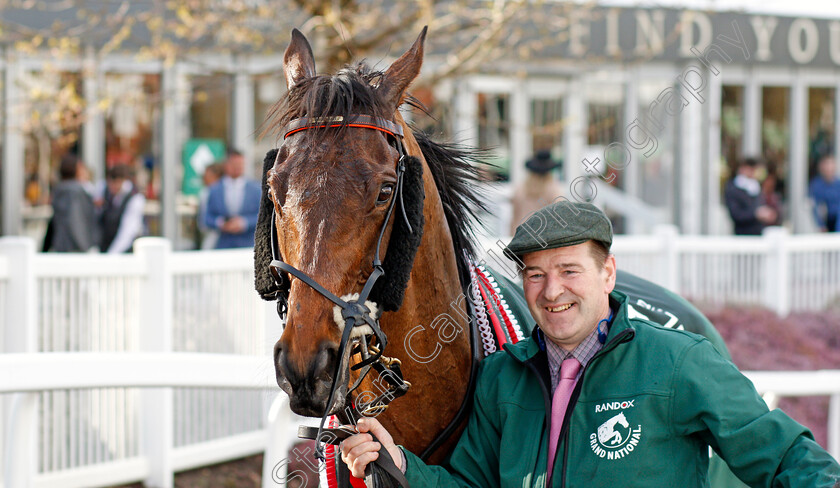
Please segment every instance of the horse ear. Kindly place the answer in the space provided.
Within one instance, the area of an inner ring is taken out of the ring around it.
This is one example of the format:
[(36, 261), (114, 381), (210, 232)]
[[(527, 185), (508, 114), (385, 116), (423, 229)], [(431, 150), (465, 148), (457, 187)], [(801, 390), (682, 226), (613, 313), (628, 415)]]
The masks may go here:
[(426, 25), (410, 49), (398, 59), (385, 71), (383, 79), (380, 84), (379, 89), (385, 99), (396, 109), (402, 101), (403, 94), (410, 84), (419, 74), (423, 59), (423, 47), (428, 27)]
[(292, 39), (290, 44), (286, 50), (284, 56), (284, 69), (288, 90), (292, 88), (299, 83), (304, 80), (315, 76), (315, 66), (313, 53), (309, 42), (299, 30), (295, 28), (292, 32)]

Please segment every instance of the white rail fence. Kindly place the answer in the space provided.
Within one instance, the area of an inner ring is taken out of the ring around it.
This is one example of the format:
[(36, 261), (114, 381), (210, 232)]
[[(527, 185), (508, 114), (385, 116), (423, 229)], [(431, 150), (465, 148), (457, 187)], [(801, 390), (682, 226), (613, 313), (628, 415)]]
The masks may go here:
[[(136, 254), (119, 256), (51, 254), (36, 253), (34, 243), (27, 238), (0, 238), (0, 314), (3, 326), (0, 348), (4, 353), (210, 353), (260, 360), (261, 368), (246, 379), (264, 385), (263, 378), (273, 381), (270, 350), (280, 333), (280, 324), (272, 305), (260, 301), (253, 289), (252, 253), (246, 251), (172, 252), (168, 241), (149, 237), (136, 242)], [(125, 466), (164, 444), (179, 453), (174, 465), (179, 471), (264, 451), (267, 411), (277, 390), (233, 389), (210, 383), (199, 388), (183, 385), (163, 395), (156, 391), (121, 387), (48, 389), (38, 394), (34, 435), (36, 481), (35, 486), (97, 486), (145, 479)], [(150, 431), (150, 403), (164, 406), (170, 412), (154, 435)], [(159, 472), (155, 468), (150, 486), (171, 486), (171, 469)], [(0, 408), (3, 420), (0, 434), (8, 433), (11, 398), (4, 396)], [(77, 475), (102, 468), (101, 483)], [(0, 455), (7, 455), (10, 447), (0, 441)], [(170, 478), (169, 484), (157, 483)]]
[[(43, 487), (102, 486), (143, 480), (147, 487), (173, 487), (173, 472), (221, 460), (253, 451), (263, 452), (271, 439), (272, 452), (287, 455), (296, 433), (296, 426), (304, 422), (289, 411), (287, 396), (278, 393), (273, 380), (261, 374), (268, 357), (199, 353), (73, 353), (44, 353), (8, 354), (0, 356), (0, 393), (12, 393), (9, 417), (12, 421), (4, 438), (9, 447), (3, 460), (3, 486), (16, 488)], [(143, 412), (140, 436), (143, 440), (138, 451), (115, 461), (45, 473), (38, 473), (38, 395), (45, 391), (77, 390), (140, 387)], [(270, 436), (267, 428), (228, 436), (187, 446), (174, 446), (172, 433), (174, 432), (173, 387), (226, 388), (241, 393), (246, 390), (257, 390), (275, 398), (271, 406), (274, 413)], [(287, 463), (274, 454), (263, 486), (276, 486), (271, 479), (285, 479)]]
[[(238, 357), (263, 365), (241, 380), (259, 387), (207, 382), (200, 385), (168, 383), (173, 389), (144, 388), (131, 381), (99, 387), (52, 386), (36, 394), (31, 458), (34, 462), (34, 486), (96, 486), (142, 480), (153, 486), (171, 486), (171, 471), (191, 468), (264, 451), (270, 402), (276, 391), (260, 389), (274, 380), (269, 355), (281, 329), (272, 305), (260, 302), (252, 288), (252, 255), (251, 251), (172, 252), (168, 241), (147, 237), (136, 242), (136, 254), (120, 256), (39, 254), (31, 239), (0, 237), (0, 316), (4, 330), (0, 337), (0, 351), (7, 353), (91, 353), (128, 355), (142, 353), (206, 353)], [(840, 235), (790, 236), (775, 228), (760, 238), (678, 236), (672, 228), (661, 228), (652, 237), (617, 237), (614, 247), (620, 266), (702, 302), (765, 304), (783, 315), (793, 310), (819, 310), (836, 304), (840, 290)], [(807, 380), (810, 373), (797, 373), (808, 392), (791, 390), (791, 395), (831, 395), (829, 438), (835, 458), (840, 454), (840, 381), (818, 385)], [(9, 432), (12, 398), (4, 394), (0, 406), (0, 440)], [(176, 461), (153, 461), (152, 447), (165, 445)], [(161, 418), (151, 414), (150, 404), (172, 406)], [(24, 374), (25, 364), (3, 368), (0, 374)], [(0, 456), (7, 460), (14, 448), (0, 441)], [(97, 478), (81, 478), (79, 473), (99, 473)], [(785, 388), (767, 386), (779, 394), (787, 394)], [(64, 378), (64, 370), (53, 371), (54, 378)], [(775, 378), (782, 373), (760, 373)]]
[(732, 304), (765, 306), (783, 317), (794, 311), (817, 311), (833, 308), (840, 310), (840, 234), (816, 234), (790, 235), (784, 228), (770, 227), (760, 237), (730, 236), (680, 236), (673, 227), (659, 227), (651, 237), (621, 237), (616, 239), (614, 251), (620, 268), (628, 270), (659, 283), (696, 302), (719, 305)]
[[(284, 394), (276, 395), (271, 408), (267, 430), (234, 436), (190, 448), (172, 448), (172, 438), (158, 433), (172, 432), (171, 387), (218, 387), (275, 391), (274, 385), (258, 374), (267, 358), (191, 353), (75, 353), (6, 354), (0, 357), (0, 393), (18, 392), (12, 397), (9, 429), (5, 440), (11, 446), (3, 460), (5, 487), (98, 486), (144, 480), (147, 487), (171, 487), (173, 473), (213, 456), (219, 457), (219, 452), (236, 452), (256, 444), (265, 448), (262, 488), (281, 486), (285, 480), (306, 479), (308, 473), (287, 471), (291, 461), (289, 450), (294, 438), (294, 428), (303, 422), (288, 411), (288, 400)], [(144, 451), (122, 460), (61, 472), (37, 475), (37, 435), (36, 437), (38, 391), (129, 386), (147, 388), (144, 436), (147, 440)], [(840, 371), (807, 371), (803, 372), (745, 372), (761, 393), (771, 392), (776, 396), (830, 395), (828, 418), (828, 450), (836, 459), (840, 459)], [(304, 423), (313, 424), (313, 418)]]

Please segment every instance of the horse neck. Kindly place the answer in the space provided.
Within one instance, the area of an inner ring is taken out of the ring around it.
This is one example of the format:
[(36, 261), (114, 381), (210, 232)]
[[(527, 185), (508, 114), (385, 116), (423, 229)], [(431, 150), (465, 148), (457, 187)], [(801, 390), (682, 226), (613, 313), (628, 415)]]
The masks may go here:
[[(406, 291), (406, 300), (415, 298), (417, 288), (429, 287), (434, 293), (422, 292), (422, 301), (432, 307), (426, 307), (431, 314), (426, 317), (414, 317), (427, 320), (422, 324), (430, 324), (433, 319), (442, 313), (448, 313), (463, 326), (466, 322), (455, 316), (466, 316), (463, 301), (457, 300), (462, 293), (458, 270), (456, 252), (434, 177), (410, 129), (398, 112), (394, 118), (404, 129), (406, 150), (409, 155), (418, 157), (423, 165), (423, 180), (425, 196), (424, 205), (424, 232), (415, 260), (412, 273)], [(418, 305), (405, 302), (401, 310), (417, 309), (408, 305)], [(452, 310), (452, 306), (459, 306), (460, 310)]]
[[(419, 455), (454, 418), (467, 392), (471, 360), (470, 339), (465, 304), (460, 287), (456, 254), (434, 178), (412, 134), (398, 113), (395, 118), (404, 127), (406, 152), (420, 159), (423, 165), (423, 182), (425, 191), (423, 236), (416, 256), (401, 308), (396, 312), (382, 316), (382, 327), (388, 335), (389, 343), (386, 354), (401, 358), (405, 379), (413, 384), (405, 400), (396, 400), (380, 419), (398, 443)], [(440, 463), (454, 445), (457, 435), (451, 437), (429, 460)], [(456, 329), (461, 332), (452, 337), (444, 337)], [(444, 402), (439, 393), (443, 391), (448, 393)]]

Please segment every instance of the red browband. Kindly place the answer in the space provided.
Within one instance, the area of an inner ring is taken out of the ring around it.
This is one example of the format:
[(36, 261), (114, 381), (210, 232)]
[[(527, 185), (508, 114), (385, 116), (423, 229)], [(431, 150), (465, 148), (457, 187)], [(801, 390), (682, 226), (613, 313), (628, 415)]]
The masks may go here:
[(367, 115), (352, 115), (345, 119), (343, 116), (308, 118), (310, 117), (305, 117), (295, 119), (285, 126), (282, 132), (284, 139), (295, 133), (305, 130), (319, 128), (329, 128), (348, 127), (367, 128), (381, 131), (398, 138), (403, 138), (404, 134), (401, 126), (388, 120)]

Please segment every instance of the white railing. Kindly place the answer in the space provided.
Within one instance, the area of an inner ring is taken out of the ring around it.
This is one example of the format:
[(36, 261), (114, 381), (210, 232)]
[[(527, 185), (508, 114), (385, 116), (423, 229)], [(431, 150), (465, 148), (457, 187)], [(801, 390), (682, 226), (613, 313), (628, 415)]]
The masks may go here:
[(815, 396), (829, 396), (827, 436), (827, 450), (836, 460), (840, 461), (840, 370), (822, 370), (818, 371), (775, 371), (743, 372), (752, 381), (759, 393), (763, 394), (766, 400), (769, 396), (786, 397)]
[[(278, 452), (287, 453), (294, 436), (292, 429), (302, 422), (289, 411), (287, 397), (279, 393), (272, 378), (262, 374), (266, 362), (270, 362), (270, 357), (188, 353), (46, 353), (8, 354), (0, 356), (0, 393), (12, 393), (9, 428), (5, 440), (9, 447), (3, 460), (3, 479), (5, 487), (72, 487), (103, 486), (144, 480), (147, 486), (157, 488), (172, 488), (174, 472), (209, 463), (222, 461), (246, 454), (264, 452), (269, 433), (264, 429), (219, 438), (212, 441), (181, 447), (174, 445), (172, 436), (174, 419), (172, 387), (227, 388), (233, 391), (254, 390), (274, 399), (275, 420), (272, 424), (272, 441)], [(37, 445), (39, 441), (37, 434), (39, 394), (45, 391), (67, 390), (78, 391), (94, 388), (120, 388), (140, 386), (140, 401), (144, 410), (141, 428), (142, 448), (117, 461), (39, 474)], [(283, 470), (275, 470), (274, 475), (284, 476)]]
[[(260, 378), (274, 378), (269, 352), (280, 333), (280, 324), (272, 305), (260, 301), (253, 289), (252, 251), (172, 252), (168, 242), (154, 237), (137, 240), (135, 255), (39, 254), (30, 239), (9, 237), (0, 239), (0, 318), (4, 327), (0, 342), (4, 353), (53, 353), (80, 352), (128, 354), (186, 352), (222, 354), (261, 359)], [(86, 389), (49, 389), (37, 394), (38, 412), (34, 432), (38, 479), (65, 480), (49, 486), (92, 486), (73, 473), (101, 470), (124, 476), (132, 471), (116, 469), (147, 450), (148, 392), (130, 388), (110, 387)], [(264, 391), (232, 390), (223, 385), (174, 388), (165, 401), (171, 402), (171, 447), (193, 453), (174, 464), (179, 471), (263, 451), (269, 399)], [(3, 421), (0, 434), (8, 432), (10, 398), (5, 397), (0, 405)], [(9, 452), (6, 443), (0, 441), (0, 456)]]
[[(252, 251), (172, 252), (167, 241), (151, 237), (137, 241), (135, 255), (123, 256), (38, 254), (31, 239), (0, 237), (0, 319), (3, 325), (0, 348), (6, 354), (23, 353), (171, 354), (204, 353), (231, 355), (261, 364), (261, 368), (242, 380), (258, 384), (274, 381), (269, 352), (281, 329), (272, 305), (261, 302), (252, 289)], [(765, 304), (782, 313), (791, 310), (817, 310), (833, 304), (840, 291), (840, 236), (790, 236), (775, 230), (759, 238), (679, 236), (670, 228), (661, 228), (651, 237), (617, 236), (614, 248), (620, 266), (698, 300)], [(130, 380), (119, 387), (110, 383), (107, 388), (45, 389), (37, 393), (31, 459), (36, 460), (35, 486), (93, 486), (91, 472), (114, 483), (151, 479), (148, 461), (139, 462), (150, 449), (148, 430), (153, 423), (146, 407), (155, 388), (138, 390)], [(175, 385), (163, 398), (172, 411), (164, 416), (172, 452), (188, 453), (169, 461), (169, 471), (196, 467), (265, 450), (265, 435), (270, 403), (264, 390), (211, 383), (203, 385)], [(836, 458), (840, 436), (840, 401), (831, 381), (806, 392), (759, 386), (782, 395), (823, 394), (832, 396), (829, 418), (829, 441)], [(0, 440), (10, 434), (12, 399), (6, 394), (0, 404)], [(18, 452), (0, 441), (0, 457)], [(26, 370), (21, 365), (2, 372)], [(800, 384), (809, 384), (803, 371)], [(484, 249), (495, 248), (491, 240)], [(776, 372), (754, 374), (777, 376)]]
[[(782, 227), (769, 227), (762, 236), (681, 236), (673, 226), (658, 226), (651, 235), (616, 235), (612, 247), (618, 267), (659, 284), (699, 304), (720, 306), (725, 304), (763, 306), (783, 317), (794, 311), (821, 311), (830, 308), (840, 309), (840, 234), (813, 234), (791, 235)], [(481, 245), (488, 263), (501, 271), (514, 270), (511, 262), (501, 257), (503, 245), (499, 245), (495, 239), (482, 239)], [(503, 243), (509, 242), (511, 238), (502, 238)]]
[[(206, 451), (212, 452), (251, 449), (264, 450), (263, 487), (278, 486), (286, 477), (286, 469), (290, 463), (289, 450), (296, 426), (305, 423), (313, 425), (312, 418), (304, 421), (289, 412), (287, 396), (277, 393), (273, 380), (260, 374), (268, 358), (213, 354), (181, 353), (77, 353), (8, 354), (0, 356), (0, 393), (15, 393), (11, 402), (12, 424), (5, 441), (12, 447), (3, 460), (5, 487), (100, 486), (143, 479), (152, 487), (172, 487), (172, 472), (194, 465), (195, 459), (206, 459)], [(110, 388), (114, 387), (140, 387), (147, 396), (144, 407), (148, 409), (143, 432), (145, 450), (118, 462), (39, 476), (36, 467), (36, 437), (32, 435), (37, 423), (38, 392), (66, 389)], [(230, 437), (198, 448), (174, 447), (166, 425), (172, 423), (171, 387), (225, 387), (240, 390), (251, 389), (274, 394), (267, 430)], [(745, 372), (761, 393), (771, 392), (778, 396), (827, 395), (831, 397), (828, 415), (828, 450), (836, 459), (840, 459), (840, 371), (804, 371), (800, 372)]]
[(766, 229), (763, 235), (755, 237), (735, 236), (681, 236), (671, 227), (659, 227), (651, 237), (631, 237), (617, 236), (614, 249), (619, 266), (659, 283), (696, 302), (719, 305), (730, 304), (747, 304), (765, 306), (783, 317), (794, 311), (819, 311), (840, 306), (840, 234), (812, 234), (790, 235), (784, 228), (774, 227)]

